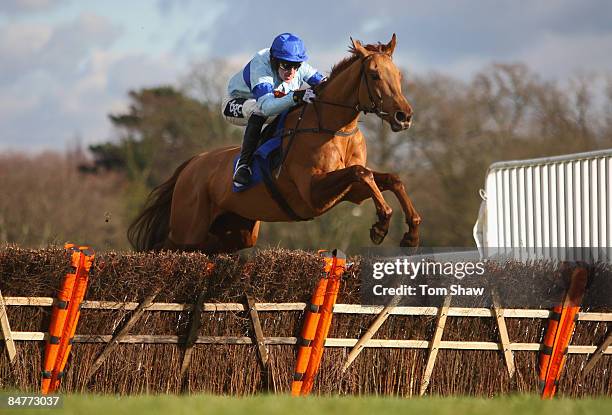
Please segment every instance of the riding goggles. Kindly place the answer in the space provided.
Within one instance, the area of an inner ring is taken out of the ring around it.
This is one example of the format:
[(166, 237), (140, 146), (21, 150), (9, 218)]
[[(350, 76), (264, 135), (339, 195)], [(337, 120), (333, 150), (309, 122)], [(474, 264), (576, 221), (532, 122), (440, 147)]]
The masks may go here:
[(302, 63), (300, 62), (299, 62), (279, 61), (279, 68), (286, 71), (289, 71), (294, 69), (297, 70), (299, 69)]

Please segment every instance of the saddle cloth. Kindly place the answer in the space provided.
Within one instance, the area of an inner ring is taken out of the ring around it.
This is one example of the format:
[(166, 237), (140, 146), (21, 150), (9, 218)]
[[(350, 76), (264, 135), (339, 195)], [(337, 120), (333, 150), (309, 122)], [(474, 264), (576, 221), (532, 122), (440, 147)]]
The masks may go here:
[[(251, 166), (252, 174), (251, 179), (249, 184), (241, 187), (232, 186), (233, 192), (242, 192), (260, 183), (263, 179), (264, 169), (269, 177), (272, 175), (272, 171), (279, 167), (281, 160), (281, 154), (282, 134), (284, 130), (284, 123), (289, 110), (286, 110), (280, 114), (262, 131), (260, 143), (254, 154)], [(232, 176), (239, 160), (239, 154), (232, 164)]]

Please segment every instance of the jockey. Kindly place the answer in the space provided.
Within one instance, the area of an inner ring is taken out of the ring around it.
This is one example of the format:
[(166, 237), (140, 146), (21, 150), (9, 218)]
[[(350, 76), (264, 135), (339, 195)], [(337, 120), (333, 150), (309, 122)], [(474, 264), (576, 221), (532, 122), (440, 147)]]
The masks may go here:
[(306, 62), (307, 56), (303, 41), (298, 37), (290, 33), (284, 33), (277, 36), (270, 47), (257, 52), (245, 67), (230, 79), (228, 87), (229, 97), (225, 99), (223, 106), (223, 115), (230, 122), (237, 125), (246, 125), (240, 156), (233, 178), (234, 186), (239, 187), (249, 184), (252, 172), (250, 167), (253, 155), (259, 140), (262, 127), (268, 118), (279, 114), (283, 111), (301, 102), (311, 103), (316, 98), (312, 89), (298, 90), (304, 81), (312, 87), (319, 84), (325, 77)]

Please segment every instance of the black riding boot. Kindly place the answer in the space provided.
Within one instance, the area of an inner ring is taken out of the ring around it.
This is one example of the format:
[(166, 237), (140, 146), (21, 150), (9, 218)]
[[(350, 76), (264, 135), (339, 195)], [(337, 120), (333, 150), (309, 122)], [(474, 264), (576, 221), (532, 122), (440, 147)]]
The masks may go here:
[(233, 176), (233, 182), (236, 187), (246, 186), (249, 182), (251, 177), (251, 168), (250, 168), (253, 156), (260, 138), (261, 130), (267, 118), (253, 113), (249, 118), (245, 131), (239, 160)]

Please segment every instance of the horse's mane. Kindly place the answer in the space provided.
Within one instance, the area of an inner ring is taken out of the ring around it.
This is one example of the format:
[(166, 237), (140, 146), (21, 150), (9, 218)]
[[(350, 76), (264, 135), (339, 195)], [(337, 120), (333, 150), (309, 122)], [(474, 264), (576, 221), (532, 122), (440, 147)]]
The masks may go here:
[[(328, 77), (328, 81), (332, 79), (347, 68), (360, 57), (353, 45), (350, 45), (348, 51), (352, 54), (345, 58), (333, 66), (331, 71)], [(363, 46), (366, 50), (374, 52), (382, 52), (384, 51), (383, 47), (386, 46), (379, 42), (378, 44), (367, 44)]]

